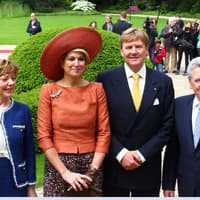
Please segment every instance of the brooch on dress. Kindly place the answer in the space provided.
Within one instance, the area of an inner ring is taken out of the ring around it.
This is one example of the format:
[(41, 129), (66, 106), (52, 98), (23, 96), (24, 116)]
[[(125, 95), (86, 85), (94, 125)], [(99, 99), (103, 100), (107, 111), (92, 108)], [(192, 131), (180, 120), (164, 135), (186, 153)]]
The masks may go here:
[(60, 95), (62, 91), (60, 90), (59, 90), (54, 93), (50, 94), (50, 97), (55, 98), (57, 98), (59, 95), (60, 97)]

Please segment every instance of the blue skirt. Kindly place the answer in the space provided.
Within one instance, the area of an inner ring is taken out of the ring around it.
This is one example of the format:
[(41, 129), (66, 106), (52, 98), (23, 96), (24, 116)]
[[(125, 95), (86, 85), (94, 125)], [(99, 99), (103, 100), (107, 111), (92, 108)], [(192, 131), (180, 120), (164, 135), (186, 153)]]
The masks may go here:
[(14, 181), (12, 167), (9, 159), (5, 158), (0, 158), (0, 197), (23, 197), (27, 196), (27, 186), (21, 188), (17, 188)]

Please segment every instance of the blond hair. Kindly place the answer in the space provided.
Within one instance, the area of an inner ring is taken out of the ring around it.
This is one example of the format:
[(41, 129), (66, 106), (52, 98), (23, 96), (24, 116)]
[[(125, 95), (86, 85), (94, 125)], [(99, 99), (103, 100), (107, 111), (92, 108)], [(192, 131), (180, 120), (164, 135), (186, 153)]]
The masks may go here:
[(0, 59), (0, 76), (10, 73), (15, 73), (15, 76), (18, 72), (19, 68), (17, 64), (9, 60), (5, 59)]
[(128, 29), (123, 32), (120, 38), (120, 48), (122, 48), (123, 43), (130, 42), (138, 40), (138, 39), (142, 41), (147, 48), (148, 46), (148, 38), (149, 40), (147, 33), (142, 29), (134, 28), (132, 27)]

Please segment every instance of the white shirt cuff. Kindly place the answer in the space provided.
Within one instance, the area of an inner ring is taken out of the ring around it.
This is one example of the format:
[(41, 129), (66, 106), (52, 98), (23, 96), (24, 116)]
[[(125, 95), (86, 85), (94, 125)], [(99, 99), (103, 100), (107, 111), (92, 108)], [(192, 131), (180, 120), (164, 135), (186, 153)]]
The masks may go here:
[(141, 154), (139, 150), (136, 150), (136, 151), (138, 154), (143, 164), (146, 160), (145, 157)]
[(117, 162), (121, 162), (122, 159), (128, 151), (128, 149), (124, 148), (117, 154), (116, 159), (119, 161)]

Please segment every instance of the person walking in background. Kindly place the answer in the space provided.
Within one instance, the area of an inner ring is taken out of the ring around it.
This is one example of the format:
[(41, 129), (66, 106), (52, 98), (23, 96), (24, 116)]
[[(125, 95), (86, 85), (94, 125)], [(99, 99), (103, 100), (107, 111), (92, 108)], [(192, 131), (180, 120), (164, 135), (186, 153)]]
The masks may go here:
[(34, 35), (42, 31), (42, 29), (40, 23), (36, 17), (35, 13), (31, 13), (31, 18), (28, 24), (27, 29), (26, 28), (27, 34), (28, 32), (30, 36)]
[(200, 150), (200, 144), (199, 140), (200, 136), (200, 57), (196, 57), (189, 63), (188, 70), (188, 76), (190, 87), (194, 93), (186, 96), (178, 97), (175, 102), (175, 126), (172, 138), (167, 146), (164, 158), (163, 184), (164, 196), (167, 197), (175, 197), (175, 185), (177, 179), (178, 192), (178, 196), (187, 197), (200, 197), (200, 175), (199, 177), (200, 169), (200, 162), (199, 158)]
[(154, 57), (155, 69), (160, 72), (164, 72), (163, 71), (164, 66), (163, 66), (165, 55), (166, 57), (166, 53), (165, 46), (164, 48), (161, 44), (161, 40), (157, 39), (156, 41), (155, 39), (154, 55)]
[(107, 21), (102, 25), (102, 29), (109, 31), (113, 32), (111, 31), (113, 31), (113, 27), (112, 16), (110, 15), (106, 15), (105, 20)]
[(18, 71), (18, 66), (14, 62), (4, 59), (0, 59), (0, 116), (1, 121), (0, 128), (0, 197), (36, 197), (37, 195), (35, 191), (36, 178), (35, 159), (35, 151), (34, 146), (33, 133), (30, 110), (27, 105), (22, 103), (18, 102), (11, 98), (13, 94), (14, 90), (16, 86), (16, 78)]
[(145, 59), (148, 52), (148, 36), (143, 29), (130, 28), (123, 32), (120, 38), (120, 50), (125, 63), (118, 67), (102, 72), (97, 75), (97, 81), (102, 82), (107, 96), (110, 120), (111, 132), (111, 143), (109, 153), (106, 157), (103, 166), (104, 170), (103, 193), (104, 196), (137, 196), (146, 197), (159, 196), (161, 180), (161, 155), (162, 149), (171, 137), (171, 133), (174, 121), (173, 119), (174, 103), (174, 91), (171, 78), (162, 73), (156, 71), (149, 68), (145, 65)]
[(41, 70), (47, 79), (54, 81), (42, 86), (39, 99), (38, 112), (38, 143), (45, 154), (46, 160), (45, 164), (44, 187), (44, 196), (100, 196), (102, 184), (102, 170), (101, 166), (105, 156), (108, 151), (110, 140), (110, 133), (109, 118), (105, 93), (102, 84), (88, 81), (82, 78), (88, 64), (90, 64), (100, 50), (102, 45), (102, 40), (100, 34), (96, 31), (88, 27), (76, 27), (65, 31), (54, 37), (45, 47), (41, 55), (40, 62)]
[(118, 19), (117, 24), (116, 22), (113, 26), (113, 32), (118, 34), (121, 35), (123, 31), (124, 31), (129, 28), (132, 27), (132, 24), (131, 24), (126, 21), (127, 15), (128, 14), (124, 11), (123, 10), (120, 14), (120, 19)]

